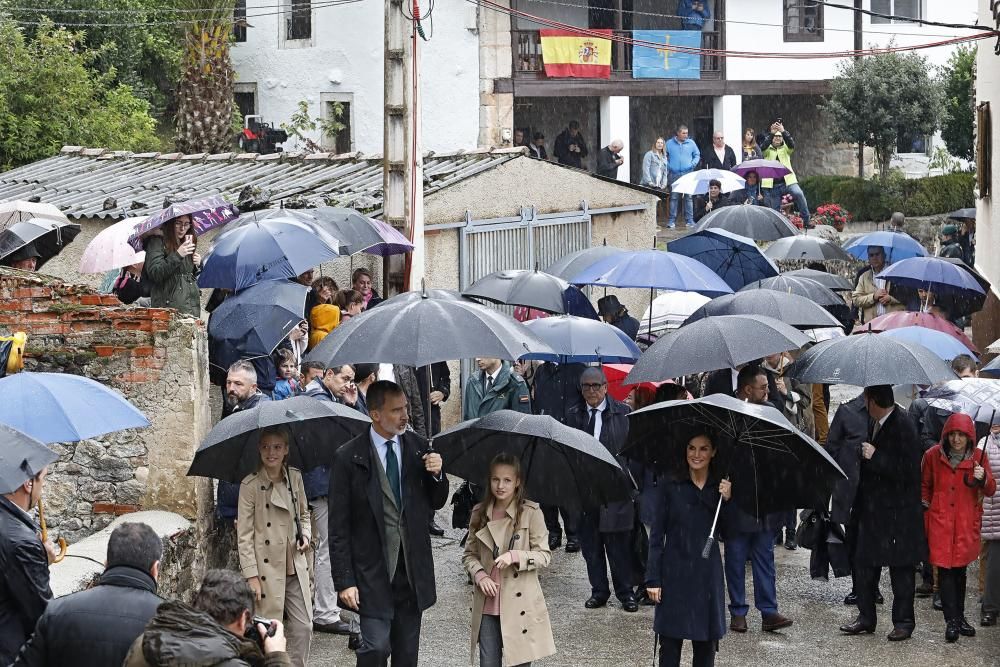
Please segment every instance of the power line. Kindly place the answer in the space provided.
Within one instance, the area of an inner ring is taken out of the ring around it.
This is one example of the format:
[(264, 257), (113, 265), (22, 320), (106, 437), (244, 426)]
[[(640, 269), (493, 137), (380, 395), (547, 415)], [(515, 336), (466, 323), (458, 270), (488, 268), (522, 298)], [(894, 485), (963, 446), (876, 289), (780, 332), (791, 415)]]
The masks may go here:
[(972, 25), (966, 24), (959, 24), (928, 20), (876, 12), (848, 5), (830, 2), (827, 0), (813, 0), (817, 4), (824, 5), (829, 7), (847, 10), (864, 14), (875, 17), (933, 26), (962, 29), (978, 30), (989, 29), (988, 27), (977, 24)]

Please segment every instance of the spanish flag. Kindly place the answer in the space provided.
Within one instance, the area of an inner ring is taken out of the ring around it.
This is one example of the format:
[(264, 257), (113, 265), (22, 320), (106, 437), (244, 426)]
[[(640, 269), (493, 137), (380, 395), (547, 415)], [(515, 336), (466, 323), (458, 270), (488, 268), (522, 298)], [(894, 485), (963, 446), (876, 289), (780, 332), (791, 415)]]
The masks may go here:
[(588, 32), (606, 34), (607, 38), (584, 35), (569, 31), (548, 29), (539, 31), (541, 39), (543, 61), (546, 76), (556, 78), (610, 78), (611, 67), (612, 29), (592, 29)]

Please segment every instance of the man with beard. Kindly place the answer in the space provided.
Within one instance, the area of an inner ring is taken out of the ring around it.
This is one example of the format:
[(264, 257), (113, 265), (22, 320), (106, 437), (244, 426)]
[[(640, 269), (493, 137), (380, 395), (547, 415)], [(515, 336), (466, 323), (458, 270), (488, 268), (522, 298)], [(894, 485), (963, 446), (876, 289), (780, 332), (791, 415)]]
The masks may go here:
[[(269, 397), (258, 389), (257, 380), (257, 373), (252, 363), (246, 360), (241, 360), (234, 363), (229, 367), (225, 383), (226, 398), (222, 412), (222, 420), (235, 413), (253, 408), (262, 401), (271, 401)], [(236, 520), (240, 484), (223, 481), (219, 481), (217, 491), (217, 501), (216, 512), (218, 517), (228, 520)]]

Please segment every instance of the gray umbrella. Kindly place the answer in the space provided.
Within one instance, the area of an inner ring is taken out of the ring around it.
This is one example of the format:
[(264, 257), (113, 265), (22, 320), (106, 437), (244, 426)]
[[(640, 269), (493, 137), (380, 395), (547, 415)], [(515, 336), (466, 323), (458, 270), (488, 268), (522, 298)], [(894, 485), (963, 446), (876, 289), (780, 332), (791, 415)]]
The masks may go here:
[(581, 273), (597, 262), (626, 251), (616, 247), (603, 245), (584, 249), (566, 255), (551, 265), (544, 269), (545, 272), (568, 281)]
[(827, 261), (831, 260), (854, 261), (854, 258), (841, 248), (837, 243), (814, 236), (797, 235), (776, 240), (764, 250), (764, 255), (773, 260), (800, 260)]
[(39, 441), (19, 431), (4, 424), (0, 424), (0, 437), (3, 441), (0, 451), (0, 494), (12, 493), (26, 481), (38, 474), (43, 468), (56, 462), (60, 456)]
[(434, 449), (441, 454), (447, 472), (479, 484), (488, 482), (490, 463), (496, 455), (503, 452), (516, 455), (521, 463), (527, 497), (535, 501), (574, 510), (630, 499), (630, 487), (625, 474), (613, 456), (597, 439), (585, 432), (562, 424), (549, 415), (529, 415), (509, 410), (501, 410), (480, 418), (464, 422), (434, 437)]
[(723, 207), (711, 212), (702, 219), (695, 228), (695, 232), (713, 228), (721, 229), (759, 241), (773, 241), (781, 238), (796, 236), (800, 232), (781, 214), (766, 206), (738, 205)]
[(778, 276), (750, 283), (739, 291), (746, 291), (756, 289), (764, 289), (799, 295), (808, 299), (816, 304), (825, 308), (841, 322), (850, 322), (850, 309), (843, 297), (813, 279), (801, 277), (789, 277), (786, 273)]
[(729, 315), (767, 316), (794, 327), (804, 329), (838, 326), (840, 322), (826, 310), (805, 298), (794, 294), (783, 293), (772, 290), (751, 290), (734, 294), (717, 297), (695, 311), (683, 324), (687, 325), (710, 316)]
[(463, 296), (509, 305), (522, 306), (556, 314), (567, 314), (582, 315), (597, 320), (597, 314), (587, 298), (577, 287), (558, 277), (548, 273), (536, 270), (507, 270), (491, 273), (479, 279), (462, 292)]
[(810, 342), (810, 338), (794, 328), (771, 317), (761, 316), (723, 315), (705, 318), (663, 335), (643, 354), (627, 376), (624, 384), (637, 384), (643, 382), (656, 382), (691, 374), (736, 367), (770, 355), (798, 349)]
[(805, 278), (813, 280), (835, 292), (840, 291), (853, 291), (854, 288), (851, 282), (846, 278), (837, 274), (806, 268), (791, 271), (783, 272), (782, 275), (792, 277)]
[(509, 316), (466, 298), (452, 290), (426, 289), (400, 294), (352, 318), (325, 337), (306, 357), (306, 361), (318, 361), (329, 366), (362, 362), (392, 363), (418, 367), (444, 361), (477, 357), (488, 357), (512, 360), (534, 352), (555, 353), (552, 349), (520, 323)]
[(846, 384), (864, 387), (880, 385), (912, 384), (927, 385), (956, 378), (948, 363), (922, 345), (868, 331), (847, 337), (820, 342), (803, 354), (790, 368), (791, 376), (805, 383)]

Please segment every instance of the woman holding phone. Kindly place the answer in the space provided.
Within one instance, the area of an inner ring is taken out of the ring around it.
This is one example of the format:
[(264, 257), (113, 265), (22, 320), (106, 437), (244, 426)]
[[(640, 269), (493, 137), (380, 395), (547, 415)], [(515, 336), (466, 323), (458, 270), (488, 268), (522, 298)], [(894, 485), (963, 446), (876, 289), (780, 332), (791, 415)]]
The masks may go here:
[(165, 223), (161, 228), (154, 230), (145, 238), (144, 245), (146, 256), (144, 270), (150, 285), (150, 301), (153, 308), (174, 308), (193, 317), (199, 317), (201, 313), (200, 291), (195, 279), (200, 269), (201, 257), (196, 248), (196, 235), (190, 215), (181, 215)]

